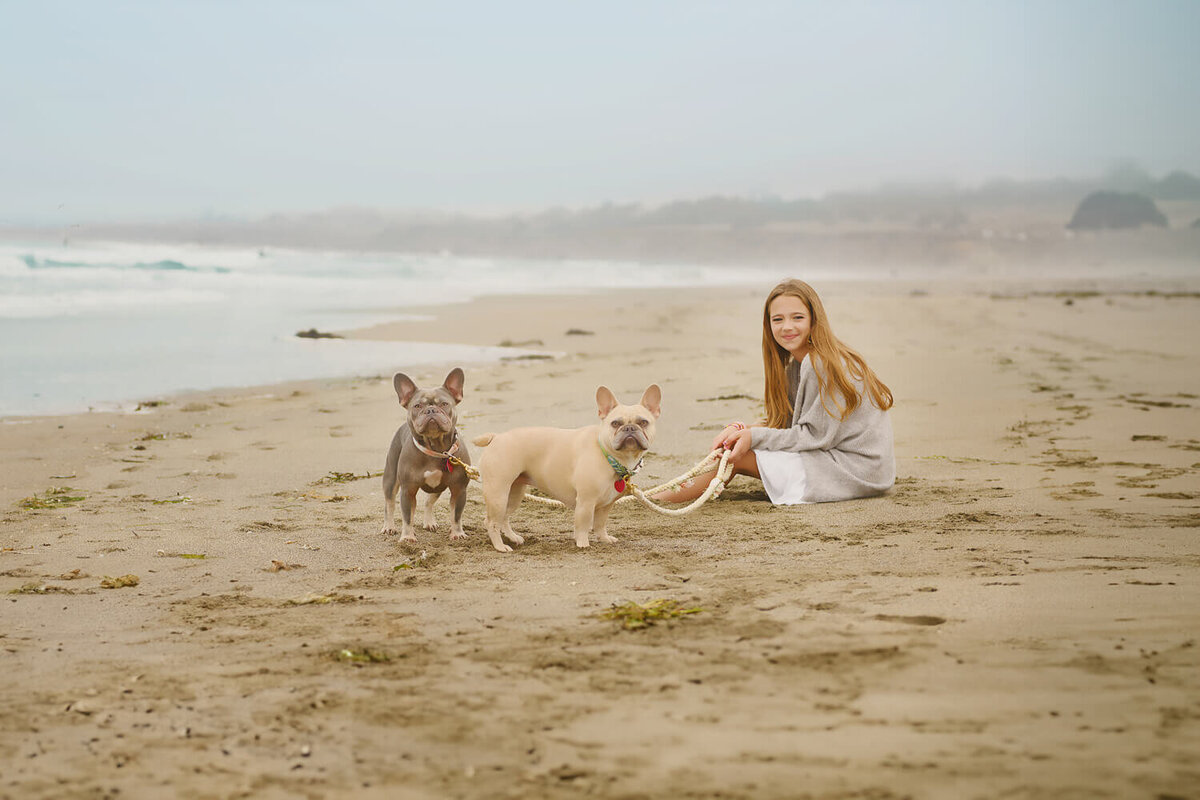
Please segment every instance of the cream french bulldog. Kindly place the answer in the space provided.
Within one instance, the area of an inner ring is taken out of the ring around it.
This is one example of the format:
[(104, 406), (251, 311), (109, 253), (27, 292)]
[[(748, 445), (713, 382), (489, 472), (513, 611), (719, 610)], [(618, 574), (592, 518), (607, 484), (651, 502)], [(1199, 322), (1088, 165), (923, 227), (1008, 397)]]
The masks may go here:
[(540, 427), (519, 428), (498, 434), (483, 434), (472, 441), (485, 448), (479, 462), (489, 537), (496, 551), (511, 552), (513, 548), (503, 542), (501, 536), (518, 545), (525, 540), (512, 530), (508, 517), (521, 502), (529, 484), (573, 508), (576, 547), (589, 547), (591, 535), (607, 544), (618, 541), (606, 532), (607, 517), (614, 503), (626, 491), (626, 485), (654, 438), (656, 421), (661, 411), (661, 388), (654, 383), (647, 388), (637, 405), (621, 405), (608, 387), (600, 386), (595, 394), (601, 424), (575, 429)]

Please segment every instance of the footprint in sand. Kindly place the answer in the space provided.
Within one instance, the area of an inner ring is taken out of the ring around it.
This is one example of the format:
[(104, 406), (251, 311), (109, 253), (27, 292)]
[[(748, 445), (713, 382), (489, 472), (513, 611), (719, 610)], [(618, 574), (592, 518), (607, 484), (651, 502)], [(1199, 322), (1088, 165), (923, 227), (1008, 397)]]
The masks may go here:
[(1088, 481), (1074, 483), (1067, 487), (1063, 487), (1066, 491), (1052, 492), (1051, 495), (1054, 499), (1069, 501), (1101, 496), (1101, 493), (1089, 488), (1095, 486), (1094, 482)]

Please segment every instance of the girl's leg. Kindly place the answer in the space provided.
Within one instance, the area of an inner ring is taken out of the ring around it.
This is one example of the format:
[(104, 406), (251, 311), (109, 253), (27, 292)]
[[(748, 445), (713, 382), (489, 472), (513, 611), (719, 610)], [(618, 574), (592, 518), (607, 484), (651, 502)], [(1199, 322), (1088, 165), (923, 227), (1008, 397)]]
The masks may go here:
[[(705, 491), (717, 472), (716, 467), (710, 471), (698, 475), (684, 482), (679, 490), (669, 490), (650, 496), (651, 500), (673, 503), (682, 503), (689, 502), (699, 497)], [(736, 475), (748, 475), (755, 478), (760, 477), (754, 451), (750, 450), (737, 461), (733, 462), (733, 471), (728, 482)]]

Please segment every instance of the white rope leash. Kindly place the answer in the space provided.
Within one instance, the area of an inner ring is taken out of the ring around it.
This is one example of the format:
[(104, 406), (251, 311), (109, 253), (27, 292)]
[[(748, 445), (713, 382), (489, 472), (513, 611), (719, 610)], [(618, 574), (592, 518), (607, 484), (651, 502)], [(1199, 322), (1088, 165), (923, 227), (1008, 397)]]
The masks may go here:
[[(656, 494), (661, 490), (681, 488), (683, 482), (705, 471), (705, 467), (716, 459), (716, 452), (711, 453), (693, 469), (678, 478), (646, 492), (630, 484), (632, 494), (647, 507), (662, 514), (670, 516), (682, 516), (694, 511), (709, 500), (719, 496), (725, 488), (733, 470), (733, 466), (729, 463), (730, 451), (722, 451), (716, 472), (703, 493), (687, 506), (675, 509), (668, 509), (656, 504), (648, 498), (646, 494)], [(617, 501), (621, 502), (628, 498), (624, 497)]]
[[(617, 502), (636, 499), (649, 508), (667, 516), (682, 516), (695, 510), (709, 500), (719, 496), (726, 487), (728, 481), (732, 474), (733, 468), (729, 461), (731, 453), (727, 450), (721, 451), (714, 451), (687, 472), (667, 482), (648, 490), (644, 491), (627, 481), (628, 491), (625, 496), (619, 498)], [(679, 490), (684, 482), (707, 471), (710, 465), (719, 460), (715, 474), (703, 493), (688, 505), (681, 508), (671, 509), (655, 504), (648, 496), (667, 490)], [(480, 474), (477, 468), (463, 462), (454, 456), (449, 460), (464, 469), (472, 480), (480, 481)], [(538, 495), (526, 494), (526, 498), (548, 505), (565, 506), (562, 502), (555, 499)]]

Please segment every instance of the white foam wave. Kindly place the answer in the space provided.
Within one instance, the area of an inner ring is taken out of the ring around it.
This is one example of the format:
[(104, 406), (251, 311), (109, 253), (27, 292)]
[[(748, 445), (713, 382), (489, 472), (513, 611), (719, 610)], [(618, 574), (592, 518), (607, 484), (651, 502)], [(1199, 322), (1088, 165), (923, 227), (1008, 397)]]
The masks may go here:
[(231, 248), (184, 244), (133, 243), (100, 241), (69, 245), (50, 245), (43, 243), (27, 246), (16, 243), (0, 244), (0, 262), (15, 256), (22, 264), (26, 255), (40, 262), (55, 262), (88, 266), (125, 268), (134, 265), (150, 265), (167, 262), (173, 262), (197, 268), (237, 270), (253, 268), (260, 259), (259, 251), (248, 248)]

